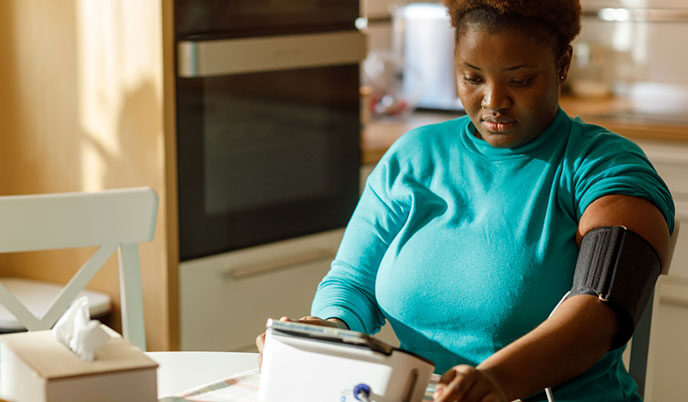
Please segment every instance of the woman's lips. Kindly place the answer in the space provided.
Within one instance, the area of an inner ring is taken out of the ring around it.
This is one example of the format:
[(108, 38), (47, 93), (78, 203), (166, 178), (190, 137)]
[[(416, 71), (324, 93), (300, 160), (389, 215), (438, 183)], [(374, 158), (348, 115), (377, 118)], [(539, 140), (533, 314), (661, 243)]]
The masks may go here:
[(484, 120), (483, 123), (487, 129), (491, 132), (499, 133), (504, 132), (510, 129), (516, 125), (516, 121), (510, 120), (512, 121), (498, 121)]

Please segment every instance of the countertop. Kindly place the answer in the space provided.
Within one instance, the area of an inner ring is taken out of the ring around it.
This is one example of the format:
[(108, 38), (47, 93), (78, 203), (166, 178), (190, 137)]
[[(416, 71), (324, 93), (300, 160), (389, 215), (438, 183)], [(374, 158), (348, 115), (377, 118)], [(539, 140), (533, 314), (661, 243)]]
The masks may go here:
[[(611, 131), (632, 139), (636, 139), (688, 143), (688, 108), (685, 114), (661, 114), (640, 110), (628, 99), (613, 97), (601, 99), (585, 99), (563, 96), (560, 101), (561, 107), (571, 116), (580, 116), (585, 122), (602, 126)], [(457, 113), (441, 112), (425, 112), (418, 111), (413, 113), (404, 120), (373, 120), (365, 124), (361, 138), (362, 164), (375, 164), (394, 141), (409, 130), (422, 125), (431, 124), (451, 119), (462, 115)]]

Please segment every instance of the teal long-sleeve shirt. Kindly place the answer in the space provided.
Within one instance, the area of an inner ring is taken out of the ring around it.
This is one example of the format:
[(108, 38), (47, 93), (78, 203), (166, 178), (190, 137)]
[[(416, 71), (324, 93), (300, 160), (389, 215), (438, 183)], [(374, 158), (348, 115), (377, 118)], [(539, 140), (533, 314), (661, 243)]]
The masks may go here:
[[(575, 236), (578, 223), (588, 204), (609, 193), (636, 196), (652, 201), (664, 215), (672, 231), (674, 210), (670, 192), (638, 146), (600, 127), (569, 118), (561, 108), (550, 126), (532, 141), (515, 149), (494, 148), (473, 134), (475, 130), (467, 116), (410, 131), (394, 143), (370, 175), (331, 268), (318, 287), (311, 313), (315, 316), (341, 318), (353, 330), (374, 334), (388, 319), (403, 347), (433, 361), (440, 373), (457, 364), (475, 365), (541, 324), (571, 285), (578, 252)], [(595, 401), (639, 401), (633, 381), (621, 364), (622, 348), (607, 353), (603, 359), (581, 376), (554, 389), (556, 400)]]

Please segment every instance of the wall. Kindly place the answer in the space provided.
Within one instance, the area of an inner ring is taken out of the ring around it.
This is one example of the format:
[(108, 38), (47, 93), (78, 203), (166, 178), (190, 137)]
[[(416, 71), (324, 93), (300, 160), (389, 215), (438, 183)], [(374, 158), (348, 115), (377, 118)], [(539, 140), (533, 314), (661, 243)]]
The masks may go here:
[[(670, 45), (678, 38), (688, 37), (688, 21), (678, 21), (655, 23), (629, 22), (621, 23), (605, 22), (589, 17), (585, 17), (581, 39), (604, 46), (607, 66), (615, 62), (624, 63), (619, 68), (609, 69), (609, 78), (623, 77), (632, 80), (674, 84), (680, 84), (688, 90), (688, 76), (684, 73), (688, 67), (688, 52), (676, 52), (676, 45)], [(413, 2), (411, 0), (360, 0), (360, 6), (363, 14), (368, 16), (369, 50), (383, 50), (391, 48), (391, 29), (389, 8), (392, 4)], [(581, 0), (583, 10), (595, 10), (605, 7), (655, 8), (688, 11), (688, 3), (684, 0)]]
[[(688, 90), (688, 80), (685, 71), (688, 66), (688, 54), (676, 51), (675, 39), (688, 37), (688, 2), (673, 0), (583, 0), (582, 4), (587, 14), (583, 19), (583, 27), (579, 40), (592, 44), (601, 50), (599, 62), (604, 64), (605, 78), (612, 80), (650, 82), (682, 85), (684, 90)], [(604, 21), (594, 16), (598, 9), (606, 7), (625, 7), (641, 9), (674, 10), (667, 13), (672, 19), (668, 21), (657, 19), (646, 21)]]
[[(169, 281), (175, 291), (176, 275), (170, 275), (168, 245), (174, 237), (168, 237), (168, 208), (167, 203), (168, 185), (175, 182), (166, 175), (166, 147), (174, 145), (164, 133), (173, 127), (169, 113), (163, 115), (163, 102), (170, 106), (169, 80), (164, 81), (163, 61), (171, 55), (163, 51), (163, 13), (170, 19), (170, 2), (140, 2), (136, 0), (5, 0), (0, 3), (0, 55), (0, 122), (0, 194), (5, 195), (53, 192), (86, 191), (144, 185), (153, 187), (161, 197), (154, 241), (140, 247), (147, 336), (150, 350), (163, 350), (175, 346), (169, 330), (176, 322), (176, 309), (170, 306)], [(64, 283), (89, 256), (92, 250), (65, 251), (0, 255), (0, 275), (39, 278)], [(116, 303), (115, 324), (119, 325), (119, 288), (116, 257), (112, 257), (88, 287), (109, 293)]]
[(361, 14), (368, 18), (368, 26), (367, 30), (368, 38), (368, 46), (369, 52), (374, 51), (384, 51), (391, 50), (391, 40), (392, 36), (391, 27), (391, 18), (390, 7), (396, 2), (393, 0), (360, 0), (360, 6)]

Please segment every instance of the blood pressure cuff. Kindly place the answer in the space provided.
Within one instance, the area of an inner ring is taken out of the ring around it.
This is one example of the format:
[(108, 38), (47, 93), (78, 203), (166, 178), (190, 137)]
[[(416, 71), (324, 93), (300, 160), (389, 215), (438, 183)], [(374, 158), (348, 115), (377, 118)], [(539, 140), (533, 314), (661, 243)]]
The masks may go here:
[(619, 330), (613, 342), (612, 349), (622, 346), (629, 340), (640, 319), (661, 270), (659, 257), (655, 250), (645, 239), (622, 226), (601, 227), (591, 230), (583, 237), (574, 275), (572, 288), (569, 297), (582, 294), (595, 295), (614, 310), (618, 318)]

